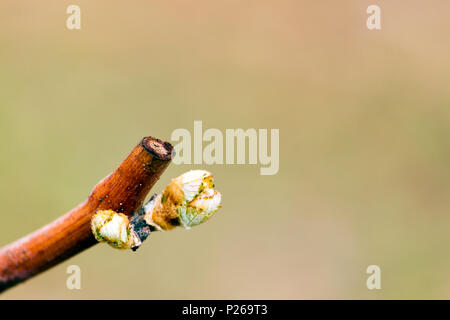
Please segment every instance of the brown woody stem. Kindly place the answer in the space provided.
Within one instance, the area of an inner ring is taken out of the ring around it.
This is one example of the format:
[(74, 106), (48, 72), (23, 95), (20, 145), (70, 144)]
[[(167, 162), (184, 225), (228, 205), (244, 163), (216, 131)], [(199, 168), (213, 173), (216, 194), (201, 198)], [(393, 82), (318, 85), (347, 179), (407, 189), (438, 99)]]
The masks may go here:
[(172, 147), (169, 143), (150, 137), (146, 137), (138, 144), (114, 172), (96, 185), (87, 200), (60, 218), (29, 235), (15, 242), (0, 249), (0, 292), (5, 290), (40, 273), (69, 258), (97, 243), (91, 231), (90, 222), (96, 211), (111, 209), (117, 212), (121, 212), (130, 216), (141, 207), (145, 198), (150, 190), (170, 163), (172, 156)]

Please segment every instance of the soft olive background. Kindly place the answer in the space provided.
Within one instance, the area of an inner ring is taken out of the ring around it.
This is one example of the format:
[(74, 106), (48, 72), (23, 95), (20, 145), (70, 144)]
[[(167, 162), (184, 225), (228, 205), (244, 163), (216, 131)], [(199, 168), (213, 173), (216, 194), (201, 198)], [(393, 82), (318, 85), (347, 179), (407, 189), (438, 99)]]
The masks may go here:
[[(290, 1), (175, 1), (1, 0), (0, 5), (0, 245), (4, 245), (48, 223), (84, 200), (94, 185), (113, 170), (145, 134), (168, 139), (175, 128), (193, 129), (193, 120), (203, 120), (203, 128), (280, 128), (280, 170), (276, 176), (260, 176), (258, 165), (171, 165), (153, 191), (161, 191), (170, 179), (191, 168), (205, 168), (215, 173), (217, 189), (223, 193), (223, 208), (211, 222), (192, 230), (153, 234), (138, 252), (120, 252), (101, 244), (3, 294), (1, 298), (101, 299), (234, 298), (450, 298), (450, 195), (450, 76), (450, 1)], [(376, 3), (382, 7), (382, 31), (368, 31), (365, 25), (367, 6)], [(82, 7), (82, 30), (66, 30), (66, 7), (72, 3)], [(382, 290), (369, 291), (366, 287), (366, 268), (373, 263), (382, 268)], [(66, 290), (66, 268), (73, 263), (82, 269), (82, 290)]]

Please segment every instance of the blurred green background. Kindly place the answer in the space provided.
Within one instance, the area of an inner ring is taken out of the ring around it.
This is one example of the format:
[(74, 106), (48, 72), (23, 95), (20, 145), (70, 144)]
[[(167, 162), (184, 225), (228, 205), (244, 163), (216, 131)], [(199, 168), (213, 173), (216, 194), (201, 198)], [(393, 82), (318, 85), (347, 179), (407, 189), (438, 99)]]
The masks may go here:
[[(338, 1), (169, 1), (5, 0), (0, 1), (0, 247), (61, 216), (86, 198), (93, 186), (116, 167), (142, 137), (148, 135), (168, 139), (175, 128), (193, 129), (193, 120), (203, 120), (203, 128), (280, 128), (280, 170), (276, 176), (260, 176), (258, 165), (171, 165), (153, 191), (160, 192), (171, 178), (193, 168), (204, 168), (215, 173), (217, 189), (223, 194), (223, 208), (212, 221), (193, 230), (154, 234), (137, 253), (116, 251), (101, 244), (6, 292), (0, 299), (24, 298), (79, 299), (175, 299), (428, 298), (450, 298), (450, 230), (450, 139), (450, 1)], [(382, 6), (382, 31), (369, 31), (366, 27), (366, 9), (371, 3)], [(66, 268), (73, 263), (82, 267), (82, 290), (66, 290)], [(81, 7), (82, 29), (74, 32), (66, 29), (66, 7), (73, 3)], [(368, 291), (366, 267), (373, 264), (382, 267), (382, 290)]]

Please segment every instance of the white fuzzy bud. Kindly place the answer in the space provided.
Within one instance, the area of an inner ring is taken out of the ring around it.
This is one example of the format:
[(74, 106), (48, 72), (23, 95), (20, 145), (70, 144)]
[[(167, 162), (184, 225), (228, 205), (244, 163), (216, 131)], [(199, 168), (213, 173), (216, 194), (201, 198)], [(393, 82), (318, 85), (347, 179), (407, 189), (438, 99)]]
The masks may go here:
[(185, 197), (185, 201), (190, 202), (199, 194), (204, 190), (208, 188), (214, 188), (213, 176), (210, 172), (203, 170), (192, 170), (185, 173), (176, 179), (180, 184), (183, 191)]
[(214, 215), (221, 206), (221, 197), (220, 193), (213, 189), (214, 185), (213, 175), (209, 172), (204, 170), (191, 170), (174, 179), (165, 189), (163, 193), (157, 197), (152, 199), (144, 208), (146, 222), (160, 230), (169, 230), (177, 225), (187, 228), (198, 225), (204, 222)]
[(112, 210), (104, 210), (102, 211), (98, 211), (93, 217), (91, 221), (91, 229), (96, 239), (101, 242), (106, 242), (112, 246), (119, 249), (127, 249), (135, 245), (138, 240), (136, 235), (130, 230), (128, 217), (124, 214), (116, 212)]
[(200, 224), (206, 221), (215, 214), (221, 205), (221, 194), (213, 189), (206, 189), (201, 193), (193, 200), (185, 205), (181, 206), (177, 209), (180, 217), (180, 222), (185, 228), (189, 228)]

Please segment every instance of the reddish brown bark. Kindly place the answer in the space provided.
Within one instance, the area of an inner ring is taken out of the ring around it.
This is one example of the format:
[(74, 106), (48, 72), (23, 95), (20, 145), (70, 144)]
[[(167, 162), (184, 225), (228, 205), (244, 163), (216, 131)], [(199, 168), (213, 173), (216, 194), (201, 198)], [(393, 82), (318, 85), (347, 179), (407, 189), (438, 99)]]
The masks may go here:
[(0, 292), (37, 274), (71, 257), (96, 243), (90, 228), (90, 221), (93, 214), (97, 211), (103, 209), (110, 209), (130, 215), (142, 206), (145, 197), (169, 164), (172, 157), (172, 147), (169, 143), (150, 137), (146, 137), (138, 144), (114, 172), (97, 184), (86, 201), (58, 219), (27, 236), (7, 246), (0, 249)]

